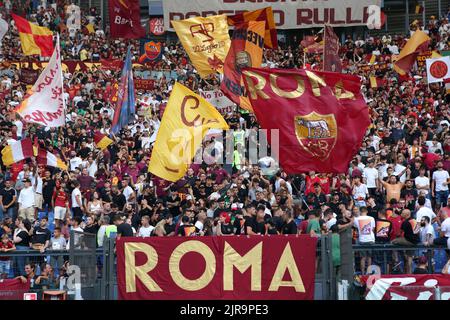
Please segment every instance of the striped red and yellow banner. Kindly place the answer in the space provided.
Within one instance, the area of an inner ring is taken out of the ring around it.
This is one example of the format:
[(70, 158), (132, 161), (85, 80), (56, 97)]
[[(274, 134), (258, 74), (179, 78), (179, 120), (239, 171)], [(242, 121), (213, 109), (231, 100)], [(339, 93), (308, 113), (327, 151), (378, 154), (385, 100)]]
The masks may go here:
[(22, 49), (25, 55), (38, 55), (44, 57), (50, 57), (53, 53), (53, 35), (52, 31), (47, 28), (38, 26), (15, 14), (11, 14), (14, 20), (19, 33)]

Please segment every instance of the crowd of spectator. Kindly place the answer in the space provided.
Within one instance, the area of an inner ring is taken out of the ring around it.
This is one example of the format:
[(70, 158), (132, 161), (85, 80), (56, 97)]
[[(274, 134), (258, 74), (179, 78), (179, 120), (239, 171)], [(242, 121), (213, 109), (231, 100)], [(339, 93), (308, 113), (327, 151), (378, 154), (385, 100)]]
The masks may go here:
[[(94, 145), (93, 134), (97, 130), (109, 135), (114, 108), (109, 99), (113, 83), (121, 71), (96, 69), (73, 73), (65, 72), (66, 125), (55, 130), (23, 122), (14, 110), (26, 93), (27, 85), (20, 81), (20, 69), (10, 61), (28, 61), (19, 48), (18, 33), (9, 15), (11, 11), (25, 14), (29, 20), (60, 32), (63, 60), (93, 61), (124, 59), (128, 45), (132, 46), (135, 62), (139, 56), (139, 41), (111, 39), (95, 9), (82, 13), (82, 25), (93, 24), (96, 32), (70, 33), (61, 26), (65, 20), (63, 8), (69, 1), (57, 1), (57, 9), (32, 9), (32, 1), (26, 7), (14, 1), (1, 1), (0, 11), (11, 26), (0, 47), (0, 148), (26, 137), (33, 139), (68, 163), (68, 171), (38, 165), (34, 157), (7, 167), (0, 165), (0, 251), (35, 249), (44, 255), (47, 250), (67, 249), (71, 230), (96, 235), (97, 246), (101, 248), (106, 238), (136, 236), (140, 237), (305, 234), (316, 237), (331, 234), (339, 240), (340, 233), (352, 232), (353, 243), (365, 245), (390, 243), (410, 247), (420, 244), (427, 246), (450, 246), (450, 198), (448, 185), (450, 181), (450, 124), (449, 99), (441, 83), (428, 85), (424, 67), (415, 67), (411, 76), (401, 77), (392, 69), (392, 55), (398, 54), (409, 35), (352, 38), (349, 34), (341, 45), (344, 72), (360, 75), (362, 83), (361, 88), (370, 110), (371, 122), (361, 148), (349, 165), (349, 171), (338, 175), (311, 172), (297, 175), (286, 174), (282, 169), (267, 176), (260, 163), (252, 164), (247, 159), (229, 166), (219, 165), (193, 164), (182, 179), (172, 184), (147, 172), (152, 146), (151, 137), (159, 126), (164, 108), (174, 83), (178, 81), (196, 91), (218, 89), (220, 82), (218, 75), (205, 80), (200, 78), (179, 42), (163, 42), (163, 57), (154, 63), (136, 68), (136, 75), (144, 74), (145, 70), (174, 71), (177, 79), (160, 76), (152, 90), (137, 90), (137, 114), (127, 127), (113, 137), (114, 143), (102, 152)], [(265, 50), (263, 67), (320, 69), (322, 54), (305, 54), (299, 40), (295, 37), (275, 50)], [(13, 262), (15, 276), (20, 276), (23, 271), (40, 281), (56, 278), (52, 262), (42, 260), (38, 269), (21, 258), (0, 257), (0, 273), (8, 277)], [(236, 107), (234, 111), (223, 116), (234, 131), (235, 143), (246, 139), (246, 129), (259, 128), (255, 116)], [(431, 37), (430, 50), (447, 51), (450, 25), (447, 17), (429, 19), (425, 28)], [(361, 254), (358, 268), (364, 274), (374, 256), (368, 251)], [(407, 250), (405, 254), (404, 273), (411, 273), (415, 250)], [(368, 78), (373, 75), (386, 80), (385, 86), (372, 89)], [(397, 251), (392, 258), (392, 270), (403, 258)], [(214, 138), (207, 138), (203, 145), (217, 144)], [(411, 25), (412, 32), (421, 26), (416, 22)], [(372, 55), (376, 56), (375, 62), (368, 64)]]

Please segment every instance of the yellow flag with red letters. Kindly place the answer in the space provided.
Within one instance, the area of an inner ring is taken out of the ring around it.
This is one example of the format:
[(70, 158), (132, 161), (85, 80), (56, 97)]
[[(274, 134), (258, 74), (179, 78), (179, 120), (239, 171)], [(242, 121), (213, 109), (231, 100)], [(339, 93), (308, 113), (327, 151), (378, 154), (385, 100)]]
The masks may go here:
[(191, 163), (194, 156), (201, 144), (206, 132), (210, 129), (229, 129), (228, 125), (217, 109), (204, 99), (183, 85), (176, 83), (171, 94), (160, 125), (153, 148), (148, 171), (159, 177), (169, 181), (175, 182), (183, 177)]
[(184, 48), (188, 54), (194, 66), (202, 78), (206, 77), (211, 74), (218, 72), (223, 73), (224, 62), (229, 49), (231, 41), (228, 32), (227, 16), (223, 15), (216, 15), (205, 17), (195, 17), (183, 20), (172, 20), (171, 22)]

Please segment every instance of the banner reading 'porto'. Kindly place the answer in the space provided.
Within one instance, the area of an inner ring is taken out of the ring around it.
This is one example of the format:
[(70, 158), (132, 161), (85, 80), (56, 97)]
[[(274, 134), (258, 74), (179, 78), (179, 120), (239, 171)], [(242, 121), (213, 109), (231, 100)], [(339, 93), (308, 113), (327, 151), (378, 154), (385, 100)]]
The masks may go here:
[(291, 300), (314, 299), (315, 256), (317, 239), (304, 235), (299, 236), (241, 237), (203, 237), (189, 238), (179, 237), (157, 238), (122, 238), (117, 241), (118, 279), (119, 299), (141, 300), (148, 299), (166, 299), (179, 300), (187, 298), (194, 300), (271, 300), (276, 299)]

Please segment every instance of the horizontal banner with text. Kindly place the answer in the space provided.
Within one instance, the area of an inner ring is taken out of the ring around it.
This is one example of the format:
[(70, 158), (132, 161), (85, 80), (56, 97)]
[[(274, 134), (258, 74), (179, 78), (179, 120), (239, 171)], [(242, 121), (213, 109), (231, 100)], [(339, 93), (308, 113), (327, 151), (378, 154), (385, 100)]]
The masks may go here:
[(315, 256), (317, 239), (305, 234), (297, 236), (203, 237), (187, 238), (183, 237), (153, 238), (122, 238), (117, 241), (117, 264), (119, 298), (135, 300), (154, 299), (169, 299), (176, 300), (188, 298), (194, 300), (273, 300), (291, 300), (314, 299)]

